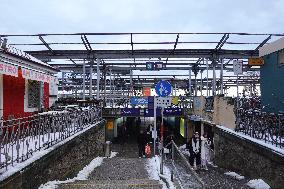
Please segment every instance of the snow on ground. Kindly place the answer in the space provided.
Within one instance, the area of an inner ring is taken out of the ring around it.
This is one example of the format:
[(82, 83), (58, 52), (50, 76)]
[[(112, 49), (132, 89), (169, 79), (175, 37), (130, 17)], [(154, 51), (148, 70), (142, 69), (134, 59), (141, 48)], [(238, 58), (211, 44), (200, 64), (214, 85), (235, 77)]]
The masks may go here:
[(220, 125), (217, 125), (217, 127), (225, 131), (233, 134), (241, 138), (242, 138), (252, 141), (261, 145), (268, 148), (277, 153), (283, 156), (284, 156), (284, 149), (277, 147), (276, 146), (269, 143), (266, 143), (265, 141), (254, 138), (251, 137), (242, 133), (236, 132), (230, 129)]
[(209, 161), (208, 164), (215, 168), (219, 167), (213, 163), (214, 162)]
[(163, 189), (168, 189), (168, 188), (164, 182), (159, 178), (162, 177), (167, 180), (167, 181), (169, 184), (169, 188), (171, 189), (175, 189), (174, 183), (171, 180), (171, 173), (168, 167), (164, 166), (164, 173), (162, 176), (160, 173), (160, 158), (157, 156), (148, 159), (147, 166), (146, 164), (148, 173), (150, 179), (157, 180), (159, 180), (162, 185), (163, 185)]
[(225, 175), (230, 176), (238, 180), (240, 180), (244, 179), (244, 176), (242, 176), (234, 172), (228, 172), (224, 173)]
[[(68, 183), (74, 182), (78, 180), (87, 180), (89, 176), (94, 169), (99, 166), (103, 163), (103, 159), (105, 159), (105, 157), (97, 157), (94, 159), (78, 173), (77, 176), (71, 179), (68, 179), (64, 181), (60, 181), (56, 180), (54, 181), (50, 181), (46, 183), (41, 185), (39, 188), (40, 189), (55, 189), (59, 186), (57, 185)], [(111, 152), (111, 156), (108, 158), (112, 158), (116, 156), (117, 154), (117, 152)]]
[(39, 159), (50, 152), (62, 145), (66, 143), (79, 135), (96, 126), (99, 122), (96, 123), (91, 125), (87, 127), (73, 135), (54, 145), (49, 148), (34, 152), (32, 156), (28, 159), (25, 161), (18, 163), (15, 162), (13, 165), (8, 165), (7, 170), (4, 168), (0, 170), (0, 173), (2, 173), (0, 176), (0, 181), (1, 181), (7, 178), (12, 175), (21, 170), (35, 161)]
[(270, 189), (271, 187), (261, 179), (253, 179), (255, 180), (250, 180), (247, 184), (248, 186), (254, 189)]

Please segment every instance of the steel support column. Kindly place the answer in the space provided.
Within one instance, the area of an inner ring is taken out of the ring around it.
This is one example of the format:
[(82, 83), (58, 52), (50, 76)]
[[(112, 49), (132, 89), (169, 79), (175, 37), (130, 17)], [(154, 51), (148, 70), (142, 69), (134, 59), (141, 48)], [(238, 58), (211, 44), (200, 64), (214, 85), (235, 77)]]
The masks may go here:
[(133, 96), (133, 71), (131, 68), (130, 73), (130, 96)]
[(100, 98), (99, 94), (100, 95), (99, 87), (101, 86), (99, 86), (100, 84), (100, 68), (99, 67), (100, 63), (100, 59), (97, 59), (97, 90), (96, 97), (98, 101)]
[(83, 100), (85, 100), (85, 86), (86, 88), (85, 83), (85, 71), (86, 73), (85, 64), (85, 60), (84, 58), (83, 65)]
[(64, 84), (65, 72), (62, 71), (62, 78), (61, 83), (62, 93), (62, 97), (64, 97)]
[(214, 60), (213, 65), (213, 76), (212, 91), (212, 96), (215, 96), (216, 94), (216, 63)]
[(92, 73), (93, 66), (91, 61), (90, 68), (90, 75), (89, 88), (89, 97), (91, 100), (92, 96), (93, 93), (92, 92), (92, 85), (93, 87), (92, 81), (93, 77), (92, 79), (93, 71)]
[(209, 78), (208, 80), (209, 75), (208, 70), (209, 70), (208, 59), (206, 59), (206, 63), (207, 73), (207, 82), (206, 86), (207, 84), (206, 89), (207, 93), (206, 95), (208, 98), (209, 94)]
[(191, 96), (191, 72), (192, 70), (190, 66), (189, 69), (189, 77), (188, 86), (189, 92), (189, 96)]
[(224, 94), (223, 87), (223, 69), (224, 59), (222, 59), (221, 62), (220, 78), (220, 86), (221, 86), (220, 90), (220, 94), (223, 95)]
[(200, 88), (201, 96), (203, 96), (203, 75), (202, 77), (203, 70), (200, 71), (201, 75), (201, 79)]

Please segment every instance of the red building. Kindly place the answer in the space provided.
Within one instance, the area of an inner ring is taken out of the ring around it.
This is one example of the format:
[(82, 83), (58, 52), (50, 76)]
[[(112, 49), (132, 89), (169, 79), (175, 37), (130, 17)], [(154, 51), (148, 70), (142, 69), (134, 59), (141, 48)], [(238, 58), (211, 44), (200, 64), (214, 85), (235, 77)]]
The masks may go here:
[(53, 76), (53, 74), (57, 73), (57, 70), (49, 65), (43, 62), (38, 60), (31, 56), (27, 54), (17, 50), (16, 53), (11, 47), (2, 49), (0, 46), (0, 118), (3, 117), (4, 119), (21, 117), (25, 116), (30, 115), (45, 108), (49, 108), (54, 102), (57, 98), (58, 81), (56, 77)]

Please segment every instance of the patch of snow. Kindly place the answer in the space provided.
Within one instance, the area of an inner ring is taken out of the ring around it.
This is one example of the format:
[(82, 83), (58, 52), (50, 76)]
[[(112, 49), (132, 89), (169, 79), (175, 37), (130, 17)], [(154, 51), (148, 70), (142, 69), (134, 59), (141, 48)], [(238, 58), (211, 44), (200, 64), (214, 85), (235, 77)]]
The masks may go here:
[(186, 148), (186, 144), (185, 144), (181, 146), (180, 145), (179, 149), (183, 155), (188, 156), (186, 157), (190, 157), (190, 153), (188, 149)]
[(228, 172), (224, 173), (225, 175), (230, 176), (238, 180), (241, 180), (245, 178), (245, 177), (238, 174), (234, 172)]
[(170, 178), (171, 178), (171, 173), (169, 169), (165, 166), (164, 167), (164, 173), (162, 176), (160, 173), (160, 158), (157, 156), (156, 156), (149, 159), (148, 160), (146, 167), (147, 167), (148, 174), (150, 179), (157, 180), (163, 185), (163, 189), (168, 189), (168, 188), (164, 182), (159, 178), (162, 177), (168, 181), (170, 189), (175, 189), (174, 183), (172, 182)]
[[(16, 162), (12, 165), (14, 166), (10, 165), (7, 167), (7, 172), (5, 168), (4, 168), (0, 170), (0, 173), (2, 173), (0, 176), (0, 181), (1, 181), (5, 179), (19, 171), (23, 169), (34, 162), (50, 152), (64, 144), (81, 134), (92, 128), (96, 126), (99, 122), (98, 122), (94, 124), (92, 124), (88, 126), (82, 130), (73, 135), (54, 145), (49, 148), (34, 152), (32, 156), (28, 159), (25, 161), (18, 163)], [(14, 154), (16, 154), (15, 152)]]
[(174, 189), (177, 187), (175, 187), (173, 182), (171, 180), (171, 173), (170, 169), (166, 166), (164, 164), (163, 175), (169, 184), (169, 189)]
[(284, 149), (277, 147), (276, 146), (269, 143), (266, 143), (265, 141), (254, 138), (251, 137), (242, 133), (236, 132), (231, 129), (225, 127), (220, 125), (215, 125), (219, 128), (225, 131), (241, 138), (249, 140), (270, 149), (276, 153), (278, 153), (280, 155), (284, 156)]
[(119, 152), (111, 152), (111, 154), (109, 158), (111, 158), (115, 157), (118, 153)]
[[(103, 163), (103, 159), (105, 159), (105, 157), (97, 157), (94, 159), (78, 173), (77, 176), (71, 179), (68, 179), (64, 181), (60, 181), (56, 180), (54, 181), (50, 181), (44, 184), (40, 185), (41, 186), (37, 189), (55, 189), (59, 186), (57, 185), (68, 183), (74, 182), (78, 180), (87, 180), (92, 171), (97, 167), (98, 167)], [(118, 152), (111, 152), (111, 156), (108, 158), (112, 158), (116, 156)]]
[(271, 187), (261, 179), (253, 179), (255, 180), (250, 180), (247, 184), (250, 188), (257, 189), (270, 189)]
[(147, 165), (147, 171), (150, 179), (156, 180), (160, 180), (159, 175), (159, 165), (156, 161), (156, 159), (157, 158), (153, 157), (149, 159), (147, 159), (147, 163), (146, 167)]
[(181, 150), (185, 150), (186, 148), (186, 144), (183, 145), (178, 148)]
[(213, 163), (214, 162), (209, 161), (208, 164), (215, 168), (219, 167)]

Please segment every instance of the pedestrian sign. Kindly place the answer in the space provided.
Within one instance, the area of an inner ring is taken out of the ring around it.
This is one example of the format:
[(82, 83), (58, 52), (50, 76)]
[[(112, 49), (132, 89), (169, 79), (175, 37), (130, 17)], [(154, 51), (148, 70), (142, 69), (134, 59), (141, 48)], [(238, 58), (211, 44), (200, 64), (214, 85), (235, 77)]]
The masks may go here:
[(162, 80), (158, 82), (155, 87), (156, 94), (161, 97), (165, 97), (170, 95), (172, 90), (172, 88), (171, 84), (167, 81)]

